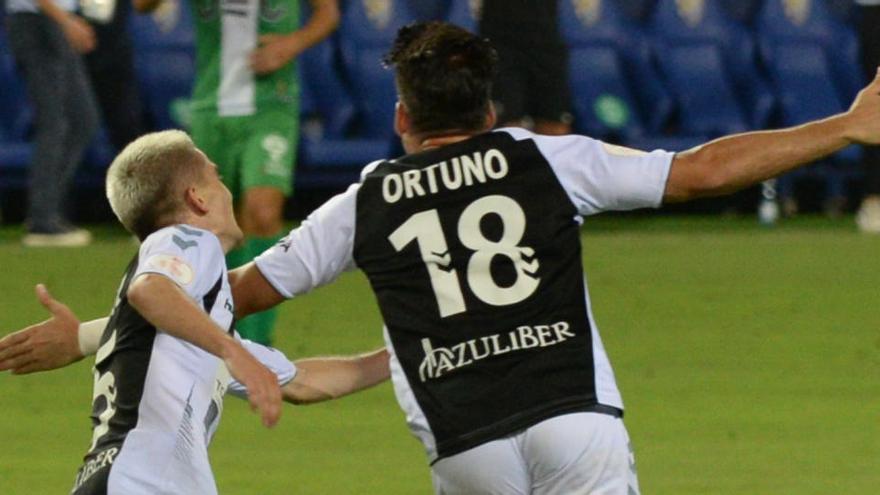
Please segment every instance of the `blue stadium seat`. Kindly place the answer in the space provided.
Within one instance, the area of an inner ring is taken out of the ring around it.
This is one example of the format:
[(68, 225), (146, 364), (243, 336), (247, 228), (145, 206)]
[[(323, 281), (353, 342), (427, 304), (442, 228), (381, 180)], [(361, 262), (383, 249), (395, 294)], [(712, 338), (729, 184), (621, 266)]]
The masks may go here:
[(301, 111), (304, 117), (317, 117), (320, 121), (320, 137), (338, 139), (344, 137), (352, 124), (355, 112), (355, 107), (351, 97), (341, 78), (339, 63), (336, 51), (335, 38), (329, 38), (307, 50), (297, 59), (302, 81), (302, 94)]
[(742, 23), (751, 23), (758, 10), (760, 7), (762, 0), (721, 0), (721, 4), (722, 6), (730, 17)]
[[(632, 106), (629, 112), (632, 120), (626, 132), (637, 134), (641, 132), (656, 133), (665, 127), (671, 115), (672, 101), (653, 67), (650, 48), (644, 35), (633, 21), (620, 10), (618, 4), (611, 0), (584, 3), (577, 0), (559, 0), (559, 32), (569, 48), (572, 93), (579, 122), (574, 124), (582, 130), (597, 126), (591, 109), (595, 98), (603, 93), (595, 88), (591, 82), (591, 66), (595, 65), (606, 72), (595, 75), (606, 86), (613, 78), (618, 78), (620, 88), (616, 96), (623, 104)], [(617, 62), (606, 51), (604, 57), (595, 61), (589, 60), (589, 54), (601, 49), (611, 49), (616, 52)], [(629, 89), (638, 86), (638, 92)], [(638, 81), (637, 85), (628, 83)]]
[[(782, 43), (775, 48), (776, 55), (770, 67), (770, 71), (781, 100), (783, 124), (787, 126), (800, 124), (808, 121), (822, 118), (845, 110), (848, 103), (841, 100), (832, 82), (830, 64), (825, 51), (818, 44), (804, 43)], [(836, 154), (838, 158), (849, 161), (858, 160), (858, 147), (849, 147)]]
[(717, 46), (722, 55), (722, 64), (734, 90), (735, 98), (743, 108), (750, 128), (763, 128), (768, 127), (774, 104), (774, 99), (767, 82), (758, 70), (758, 60), (756, 47), (751, 34), (745, 27), (729, 18), (720, 0), (705, 0), (701, 2), (683, 3), (672, 0), (659, 0), (651, 21), (651, 31), (657, 39), (657, 48), (661, 53), (658, 57), (663, 59), (668, 48), (677, 46), (699, 44), (709, 44)]
[(831, 70), (825, 53), (821, 46), (813, 43), (783, 43), (775, 47), (775, 55), (770, 66), (770, 71), (782, 105), (783, 124), (794, 125), (833, 114), (843, 110), (843, 105), (832, 83)]
[(416, 18), (421, 20), (442, 19), (444, 18), (448, 8), (448, 0), (408, 0), (407, 5), (410, 11)]
[(576, 126), (578, 131), (597, 138), (618, 141), (631, 137), (645, 135), (645, 129), (634, 97), (621, 60), (616, 50), (612, 47), (600, 45), (579, 47), (571, 50), (569, 57), (571, 85), (573, 89), (573, 111)]
[(135, 59), (137, 74), (146, 109), (156, 129), (183, 128), (187, 122), (182, 122), (180, 113), (183, 112), (191, 94), (195, 73), (193, 56), (191, 50), (187, 49), (162, 50), (137, 51)]
[(858, 41), (852, 28), (831, 15), (824, 0), (804, 0), (800, 2), (787, 2), (783, 0), (765, 0), (764, 6), (758, 15), (756, 24), (761, 44), (762, 54), (768, 64), (773, 64), (777, 54), (775, 48), (782, 43), (806, 42), (818, 44), (823, 48), (835, 88), (844, 101), (851, 100), (863, 84), (863, 77), (858, 60)]
[(746, 131), (749, 127), (748, 122), (736, 97), (728, 72), (723, 63), (721, 51), (717, 46), (710, 44), (694, 44), (668, 47), (660, 60), (662, 69), (679, 104), (681, 130), (688, 134), (701, 134), (715, 136)]
[(451, 23), (464, 28), (474, 33), (478, 32), (479, 24), (480, 10), (482, 6), (482, 0), (450, 0), (448, 10), (445, 18), (447, 22)]
[[(792, 41), (781, 43), (774, 47), (774, 55), (769, 69), (781, 103), (783, 124), (787, 126), (796, 125), (812, 120), (825, 117), (844, 110), (844, 105), (832, 81), (830, 64), (824, 48), (816, 43)], [(826, 197), (831, 198), (845, 196), (845, 181), (854, 174), (855, 170), (851, 165), (860, 159), (861, 148), (850, 146), (834, 155), (831, 159), (780, 178), (778, 187), (780, 198), (790, 198), (793, 194), (793, 181), (805, 175), (816, 175), (826, 180)]]
[(387, 156), (390, 145), (387, 139), (362, 139), (350, 137), (355, 114), (353, 99), (341, 78), (334, 37), (311, 48), (300, 57), (299, 66), (303, 77), (302, 94), (304, 98), (302, 108), (303, 126), (299, 154), (300, 161), (304, 166), (298, 170), (297, 184), (316, 186), (338, 185), (343, 176), (325, 175), (318, 169), (330, 167), (359, 167), (371, 161)]
[[(190, 9), (186, 4), (186, 0), (174, 2), (164, 2), (170, 10), (161, 16), (155, 15), (130, 15), (129, 20), (129, 32), (137, 50), (163, 49), (168, 50), (178, 50), (192, 48), (195, 42), (194, 35), (194, 27)], [(157, 23), (157, 18), (162, 20)]]
[(620, 10), (630, 17), (639, 22), (640, 22), (647, 18), (654, 6), (655, 0), (614, 0), (614, 3), (619, 6)]
[[(195, 72), (194, 68), (195, 46), (193, 22), (190, 9), (185, 2), (166, 3), (173, 8), (161, 17), (154, 15), (134, 15), (130, 17), (129, 27), (135, 48), (135, 63), (137, 77), (148, 115), (157, 129), (179, 128), (185, 125), (177, 114), (183, 110), (184, 103), (190, 98)], [(172, 109), (172, 105), (178, 105), (182, 108)]]
[(397, 99), (392, 73), (382, 66), (381, 59), (390, 48), (399, 28), (415, 20), (403, 0), (387, 0), (378, 2), (367, 0), (351, 0), (343, 13), (339, 36), (344, 67), (358, 110), (358, 135), (365, 138), (390, 140), (394, 137), (393, 126), (394, 105)]

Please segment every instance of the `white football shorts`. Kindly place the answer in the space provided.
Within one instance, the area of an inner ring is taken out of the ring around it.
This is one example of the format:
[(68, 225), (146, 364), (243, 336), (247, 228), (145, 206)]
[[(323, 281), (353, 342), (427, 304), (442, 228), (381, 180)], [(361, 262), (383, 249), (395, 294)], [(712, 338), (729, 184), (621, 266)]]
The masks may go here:
[(441, 459), (432, 466), (432, 476), (435, 492), (440, 495), (639, 495), (639, 490), (634, 458), (628, 435), (622, 420), (607, 414), (585, 412), (563, 415), (546, 420), (514, 435), (486, 443), (456, 455)]

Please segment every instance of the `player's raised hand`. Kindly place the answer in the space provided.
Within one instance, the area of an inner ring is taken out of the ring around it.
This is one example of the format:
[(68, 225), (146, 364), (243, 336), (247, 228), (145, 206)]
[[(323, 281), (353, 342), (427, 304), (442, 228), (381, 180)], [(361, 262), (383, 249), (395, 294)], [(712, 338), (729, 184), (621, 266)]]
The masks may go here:
[(850, 124), (850, 138), (855, 142), (863, 144), (880, 144), (880, 67), (874, 77), (875, 78), (863, 89), (858, 94), (846, 115)]
[(224, 361), (232, 376), (246, 388), (249, 402), (252, 410), (260, 413), (264, 426), (272, 428), (280, 419), (282, 404), (281, 388), (278, 384), (276, 375), (263, 365), (239, 343), (235, 342), (226, 349)]
[(24, 374), (61, 368), (71, 363), (82, 359), (83, 355), (79, 348), (78, 335), (79, 320), (67, 306), (53, 298), (44, 285), (40, 284), (35, 289), (38, 300), (52, 315), (50, 319), (6, 336), (0, 340), (0, 372), (10, 370), (14, 374)]

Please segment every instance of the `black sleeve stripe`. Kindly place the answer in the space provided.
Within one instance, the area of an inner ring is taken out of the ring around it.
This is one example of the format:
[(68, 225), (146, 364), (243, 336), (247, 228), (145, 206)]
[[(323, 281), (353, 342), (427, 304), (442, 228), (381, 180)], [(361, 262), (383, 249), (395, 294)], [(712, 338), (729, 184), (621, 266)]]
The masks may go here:
[(222, 287), (223, 278), (221, 275), (213, 286), (203, 298), (203, 305), (206, 313), (210, 314), (216, 302), (217, 297)]

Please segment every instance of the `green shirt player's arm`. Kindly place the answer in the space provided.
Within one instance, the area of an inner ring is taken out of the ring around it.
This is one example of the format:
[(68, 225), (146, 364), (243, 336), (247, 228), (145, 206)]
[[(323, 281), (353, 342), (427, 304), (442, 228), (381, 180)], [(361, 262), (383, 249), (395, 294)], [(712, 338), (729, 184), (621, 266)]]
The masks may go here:
[[(333, 32), (339, 24), (340, 14), (337, 0), (310, 0), (312, 14), (302, 28), (287, 34), (267, 34), (259, 37), (259, 46), (250, 56), (250, 66), (255, 73), (262, 75), (268, 74), (280, 69), (304, 51), (323, 40)], [(140, 1), (158, 1), (156, 0), (136, 0)]]

